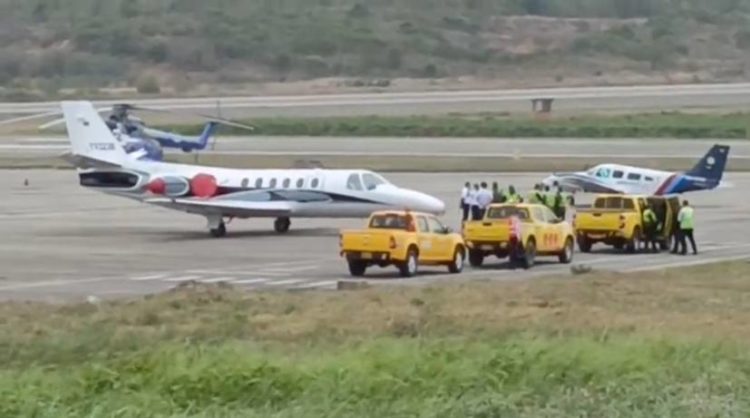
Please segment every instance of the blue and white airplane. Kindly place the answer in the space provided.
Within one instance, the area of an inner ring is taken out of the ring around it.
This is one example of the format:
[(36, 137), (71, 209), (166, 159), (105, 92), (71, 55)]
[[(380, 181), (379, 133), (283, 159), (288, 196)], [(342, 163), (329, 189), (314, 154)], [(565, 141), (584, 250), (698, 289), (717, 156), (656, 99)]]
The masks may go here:
[(586, 171), (569, 173), (556, 173), (544, 179), (543, 184), (555, 187), (560, 186), (563, 190), (587, 193), (608, 193), (654, 195), (670, 195), (696, 191), (711, 190), (717, 187), (721, 182), (728, 158), (730, 146), (715, 144), (691, 170), (679, 173), (615, 164), (600, 164)]

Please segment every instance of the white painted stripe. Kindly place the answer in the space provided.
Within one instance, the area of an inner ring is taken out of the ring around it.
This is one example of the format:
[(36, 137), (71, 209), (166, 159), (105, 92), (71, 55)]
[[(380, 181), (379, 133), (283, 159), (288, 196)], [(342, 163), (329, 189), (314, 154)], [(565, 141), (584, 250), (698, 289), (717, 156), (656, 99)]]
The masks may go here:
[(297, 288), (307, 288), (324, 287), (333, 286), (337, 285), (337, 281), (333, 280), (329, 280), (327, 281), (321, 281), (313, 282), (297, 286)]
[(188, 274), (213, 275), (232, 275), (239, 276), (260, 273), (264, 275), (281, 277), (290, 275), (288, 273), (280, 272), (267, 272), (263, 270), (259, 269), (246, 269), (241, 271), (227, 270), (188, 270), (184, 272)]
[(194, 280), (199, 279), (202, 277), (200, 276), (192, 275), (189, 275), (185, 276), (169, 277), (163, 280), (171, 282), (180, 282)]
[(271, 279), (265, 278), (255, 278), (257, 279), (252, 279), (238, 280), (233, 282), (233, 284), (254, 284), (266, 282), (270, 280)]
[[(624, 272), (635, 272), (673, 268), (686, 267), (723, 262), (750, 259), (750, 254), (745, 254), (743, 255), (738, 255), (722, 257), (704, 258), (700, 258), (696, 260), (661, 264), (650, 266), (627, 269), (621, 270)], [(702, 257), (699, 255), (697, 256), (680, 256), (685, 258), (694, 257)]]
[(231, 282), (236, 279), (234, 278), (236, 277), (217, 277), (213, 278), (203, 279), (198, 280), (199, 282), (204, 283), (212, 283), (227, 282)]
[(112, 278), (92, 278), (88, 279), (62, 280), (39, 282), (24, 283), (2, 286), (0, 287), (0, 291), (14, 290), (43, 287), (54, 287), (78, 284), (101, 282), (115, 280)]
[(288, 279), (290, 280), (273, 281), (269, 283), (267, 285), (280, 286), (294, 284), (299, 283), (305, 281), (301, 279)]
[(265, 272), (273, 272), (280, 273), (285, 272), (289, 273), (292, 272), (296, 272), (314, 269), (318, 268), (318, 264), (314, 265), (310, 265), (294, 267), (283, 267), (273, 268), (261, 269)]
[(129, 280), (141, 281), (156, 280), (165, 278), (174, 273), (162, 273), (158, 274), (154, 274), (142, 276), (130, 277), (129, 276)]

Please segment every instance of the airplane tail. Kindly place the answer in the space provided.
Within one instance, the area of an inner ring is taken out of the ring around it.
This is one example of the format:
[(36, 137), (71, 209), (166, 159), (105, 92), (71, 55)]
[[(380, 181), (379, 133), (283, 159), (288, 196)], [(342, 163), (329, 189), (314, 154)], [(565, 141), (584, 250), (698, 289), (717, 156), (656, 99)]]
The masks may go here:
[(685, 174), (692, 177), (705, 178), (708, 182), (717, 184), (721, 182), (726, 165), (730, 148), (730, 146), (715, 144), (691, 170), (686, 172)]
[(61, 105), (67, 129), (68, 137), (72, 147), (71, 161), (78, 167), (103, 165), (108, 166), (121, 166), (131, 159), (90, 102), (80, 101), (64, 101)]
[(219, 124), (219, 122), (211, 121), (206, 124), (202, 133), (199, 138), (200, 149), (205, 148), (209, 140), (215, 133)]

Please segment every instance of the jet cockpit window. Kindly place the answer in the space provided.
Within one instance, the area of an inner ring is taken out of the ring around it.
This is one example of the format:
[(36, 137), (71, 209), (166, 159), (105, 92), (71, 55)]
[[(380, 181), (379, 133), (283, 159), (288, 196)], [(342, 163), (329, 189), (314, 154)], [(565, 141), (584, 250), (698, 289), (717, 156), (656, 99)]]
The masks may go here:
[(362, 184), (360, 179), (360, 175), (357, 173), (353, 173), (348, 177), (347, 182), (347, 189), (361, 191), (362, 189)]
[(383, 184), (388, 183), (381, 177), (371, 173), (366, 173), (361, 176), (366, 190), (372, 190)]

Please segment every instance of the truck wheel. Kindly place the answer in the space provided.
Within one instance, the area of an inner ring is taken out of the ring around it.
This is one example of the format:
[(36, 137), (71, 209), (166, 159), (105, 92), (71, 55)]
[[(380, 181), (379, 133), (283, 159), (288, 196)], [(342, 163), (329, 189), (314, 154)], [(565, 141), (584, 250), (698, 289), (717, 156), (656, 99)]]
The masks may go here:
[(412, 246), (408, 251), (407, 257), (405, 261), (399, 265), (399, 270), (402, 277), (412, 277), (417, 274), (418, 268), (418, 255), (416, 250)]
[(580, 236), (578, 239), (578, 244), (580, 251), (585, 252), (583, 253), (588, 253), (591, 251), (592, 245), (591, 241), (585, 236)]
[(559, 261), (562, 263), (567, 264), (571, 263), (573, 259), (574, 245), (572, 238), (568, 237), (565, 242), (565, 244), (562, 251), (559, 255)]
[(460, 273), (463, 269), (465, 253), (462, 247), (458, 246), (454, 252), (453, 259), (449, 265), (448, 269), (450, 273)]
[(360, 277), (364, 275), (367, 267), (366, 263), (360, 260), (350, 260), (348, 263), (350, 274), (355, 277)]
[(469, 261), (471, 266), (474, 267), (481, 267), (483, 263), (484, 258), (484, 254), (481, 251), (477, 250), (470, 250), (469, 253)]
[(535, 261), (536, 253), (536, 248), (534, 239), (529, 239), (524, 249), (523, 257), (521, 261), (524, 269), (528, 269), (533, 267)]
[(640, 228), (636, 227), (634, 230), (633, 235), (626, 245), (626, 251), (631, 254), (636, 252), (640, 249), (641, 245), (641, 233)]

